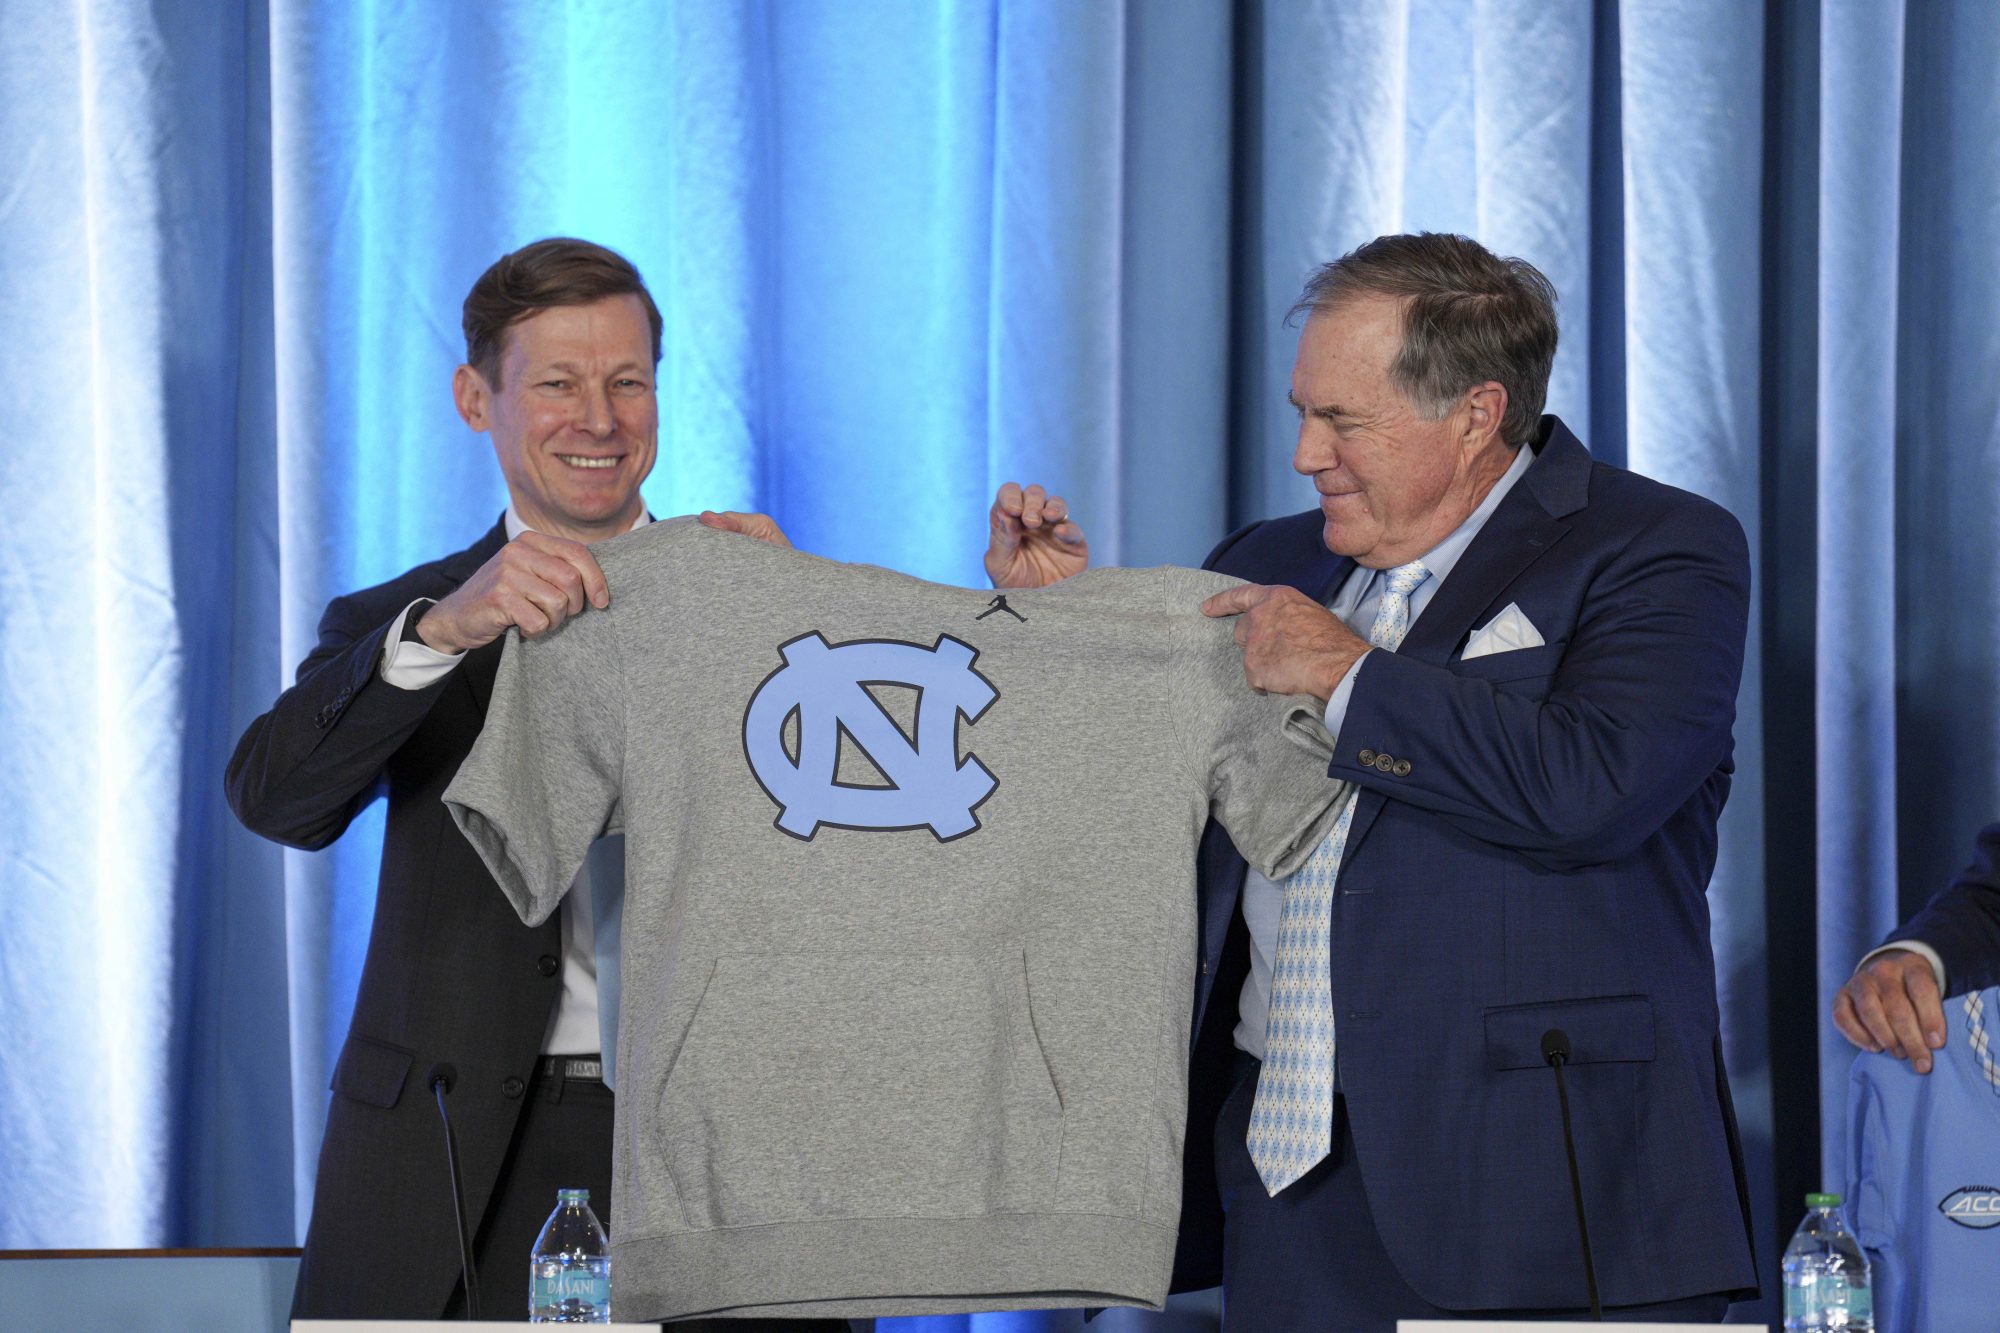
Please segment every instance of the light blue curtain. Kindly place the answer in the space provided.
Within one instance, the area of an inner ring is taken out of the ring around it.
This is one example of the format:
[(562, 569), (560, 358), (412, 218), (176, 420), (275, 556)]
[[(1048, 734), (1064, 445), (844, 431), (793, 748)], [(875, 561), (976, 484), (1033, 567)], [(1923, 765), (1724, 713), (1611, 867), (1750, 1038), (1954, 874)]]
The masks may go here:
[[(1853, 875), (1857, 892), (1823, 899), (1818, 924), (1823, 986), (1841, 984), (1843, 961), (1859, 957), (1896, 923), (1895, 895), (1869, 889), (1896, 883), (1898, 841), (1895, 765), (1886, 770), (1871, 758), (1885, 742), (1893, 753), (1897, 731), (1897, 653), (1879, 650), (1884, 628), (1902, 624), (1897, 602), (1899, 513), (1892, 502), (1895, 478), (1880, 442), (1896, 438), (1898, 281), (1904, 203), (1899, 191), (1883, 187), (1900, 178), (1907, 14), (1901, 1), (1833, 7), (1822, 15), (1819, 158), (1820, 176), (1817, 381), (1820, 481), (1817, 563), (1822, 576), (1817, 638), (1819, 664), (1818, 862)], [(1822, 1134), (1827, 1180), (1844, 1179), (1845, 1138), (1836, 1119), (1841, 1091), (1829, 1088)], [(1838, 1072), (1852, 1059), (1843, 1037), (1825, 1025), (1818, 1036), (1822, 1065)], [(1841, 89), (1879, 88), (1877, 98), (1841, 97)]]
[[(1632, 469), (1715, 499), (1736, 514), (1759, 549), (1761, 468), (1759, 243), (1762, 232), (1764, 17), (1755, 8), (1728, 0), (1700, 0), (1689, 4), (1624, 6), (1618, 34), (1623, 258), (1618, 345), (1622, 351), (1625, 461)], [(1769, 1003), (1811, 1007), (1817, 999), (1803, 990), (1776, 997), (1766, 990), (1766, 866), (1761, 798), (1764, 774), (1763, 725), (1760, 635), (1751, 633), (1738, 702), (1735, 786), (1721, 824), (1719, 860), (1708, 892), (1728, 1069), (1742, 1129), (1767, 1292), (1776, 1286), (1776, 1256), (1803, 1200), (1777, 1208), (1772, 1139), (1788, 1109), (1773, 1101), (1767, 1032), (1756, 1025)], [(1768, 561), (1753, 556), (1752, 626), (1768, 593)]]
[(0, 830), (0, 1246), (284, 1243), (303, 1225), (326, 1094), (370, 919), (380, 817), (319, 856), (280, 852), (232, 825), (218, 779), (236, 735), (287, 681), (328, 598), (467, 543), (505, 503), (486, 445), (457, 422), (448, 394), (462, 293), (493, 256), (543, 234), (587, 234), (633, 257), (666, 311), (661, 464), (646, 493), (654, 512), (761, 507), (810, 550), (973, 582), (991, 489), (1005, 479), (1049, 481), (1071, 498), (1101, 563), (1193, 562), (1234, 523), (1307, 506), (1290, 460), (1288, 308), (1309, 268), (1384, 230), (1455, 229), (1539, 264), (1562, 292), (1564, 332), (1550, 403), (1606, 458), (1718, 499), (1752, 532), (1760, 599), (1737, 727), (1739, 769), (1710, 900), (1727, 1035), (1768, 1278), (1802, 1190), (1837, 1178), (1847, 1048), (1823, 1018), (1856, 956), (1948, 875), (1996, 808), (2000, 454), (2000, 157), (2000, 13), (1985, 4), (1828, 0), (1760, 8), (1733, 0), (1103, 0), (504, 0), (483, 4), (0, 0), (0, 304), (17, 331), (0, 365), (15, 417), (0, 459), (0, 742), (8, 767)]

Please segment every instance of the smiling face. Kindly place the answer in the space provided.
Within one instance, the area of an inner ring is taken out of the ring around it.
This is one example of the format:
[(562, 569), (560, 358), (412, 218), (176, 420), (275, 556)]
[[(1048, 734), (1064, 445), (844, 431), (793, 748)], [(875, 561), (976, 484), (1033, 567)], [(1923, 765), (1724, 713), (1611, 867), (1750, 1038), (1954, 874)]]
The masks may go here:
[(1390, 378), (1389, 370), (1402, 345), (1402, 302), (1390, 296), (1359, 295), (1311, 315), (1302, 331), (1292, 376), (1291, 401), (1301, 416), (1293, 468), (1314, 480), (1324, 521), (1323, 538), (1329, 549), (1376, 570), (1390, 568), (1424, 555), (1460, 525), (1505, 471), (1514, 454), (1497, 435), (1506, 392), (1494, 383), (1471, 389), (1438, 421), (1425, 420)]
[(530, 528), (588, 543), (628, 531), (644, 511), (639, 488), (655, 462), (658, 417), (650, 321), (637, 295), (619, 295), (589, 303), (546, 308), (508, 327), (495, 386), (471, 365), (460, 365), (454, 377), (454, 398), (461, 416), (473, 430), (489, 432), (516, 511)]

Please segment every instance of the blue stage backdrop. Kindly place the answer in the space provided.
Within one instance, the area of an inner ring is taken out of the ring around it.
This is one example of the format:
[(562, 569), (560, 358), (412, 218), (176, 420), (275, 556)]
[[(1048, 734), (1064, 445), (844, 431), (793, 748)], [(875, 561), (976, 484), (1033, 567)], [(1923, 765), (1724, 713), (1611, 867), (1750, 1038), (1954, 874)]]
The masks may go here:
[(1737, 728), (1740, 769), (1711, 900), (1728, 1042), (1767, 1268), (1806, 1188), (1836, 1179), (1847, 1050), (1823, 1015), (1856, 956), (1961, 861), (1974, 827), (1995, 815), (2000, 364), (2000, 11), (1981, 3), (1514, 0), (954, 0), (494, 0), (490, 3), (103, 0), (0, 6), (0, 307), (14, 323), (3, 378), (17, 417), (0, 460), (0, 739), (6, 762), (0, 817), (0, 1247), (277, 1243), (296, 1238), (370, 912), (379, 818), (320, 856), (279, 852), (232, 825), (219, 777), (235, 735), (285, 684), (327, 598), (466, 543), (505, 503), (489, 450), (451, 411), (460, 297), (493, 256), (542, 234), (580, 233), (625, 250), (648, 275), (667, 316), (654, 512), (764, 508), (811, 551), (975, 582), (987, 497), (1003, 479), (1042, 480), (1068, 494), (1102, 563), (1192, 562), (1236, 521), (1306, 507), (1309, 489), (1291, 473), (1286, 312), (1308, 268), (1383, 230), (1459, 229), (1541, 265), (1563, 293), (1564, 343), (1551, 402), (1602, 456), (1722, 501), (1754, 535), (1761, 601)]

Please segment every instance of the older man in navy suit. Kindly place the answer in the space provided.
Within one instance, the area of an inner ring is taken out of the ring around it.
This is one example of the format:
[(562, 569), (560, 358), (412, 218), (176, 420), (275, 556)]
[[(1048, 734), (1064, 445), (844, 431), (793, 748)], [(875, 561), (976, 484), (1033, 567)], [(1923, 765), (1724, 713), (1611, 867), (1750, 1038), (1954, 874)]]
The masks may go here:
[[(1349, 809), (1307, 868), (1283, 884), (1263, 880), (1212, 827), (1203, 850), (1203, 921), (1180, 1286), (1223, 1283), (1228, 1330), (1387, 1329), (1400, 1317), (1539, 1316), (1585, 1309), (1598, 1292), (1607, 1317), (1714, 1321), (1756, 1285), (1740, 1151), (1722, 1060), (1706, 894), (1732, 769), (1732, 729), (1750, 597), (1746, 541), (1736, 520), (1707, 500), (1594, 461), (1561, 421), (1540, 415), (1557, 338), (1553, 289), (1539, 272), (1458, 236), (1384, 236), (1318, 271), (1307, 288), (1291, 394), (1300, 422), (1294, 465), (1320, 492), (1318, 510), (1254, 524), (1226, 539), (1207, 563), (1253, 582), (1210, 599), (1209, 614), (1234, 616), (1252, 686), (1325, 698)], [(1545, 1033), (1559, 1029), (1595, 1278), (1586, 1272)]]

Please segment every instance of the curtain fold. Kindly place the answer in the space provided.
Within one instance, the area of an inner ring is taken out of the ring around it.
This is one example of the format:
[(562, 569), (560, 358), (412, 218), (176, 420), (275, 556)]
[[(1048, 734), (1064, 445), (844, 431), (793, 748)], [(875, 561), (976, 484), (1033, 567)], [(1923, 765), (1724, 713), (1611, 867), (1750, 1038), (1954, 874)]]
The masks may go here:
[[(1818, 861), (1847, 891), (1821, 895), (1818, 934), (1822, 992), (1838, 988), (1859, 958), (1896, 923), (1896, 769), (1870, 760), (1897, 741), (1896, 656), (1884, 648), (1887, 628), (1897, 624), (1897, 518), (1893, 474), (1884, 475), (1881, 442), (1895, 438), (1901, 198), (1883, 184), (1899, 179), (1903, 133), (1904, 6), (1892, 0), (1874, 5), (1832, 5), (1821, 15), (1818, 274), (1818, 658), (1817, 719)], [(1823, 1087), (1820, 1138), (1824, 1178), (1833, 1183), (1845, 1180), (1844, 1088), (1828, 1080)], [(1844, 1038), (1828, 1024), (1820, 1027), (1821, 1067), (1840, 1071), (1852, 1057)], [(1874, 98), (1842, 98), (1841, 89), (1876, 89)]]
[(1306, 508), (1311, 503), (1289, 461), (1298, 421), (1286, 398), (1297, 332), (1283, 323), (1312, 269), (1378, 234), (1405, 229), (1403, 197), (1408, 8), (1404, 0), (1366, 0), (1329, 6), (1306, 0), (1274, 0), (1254, 7), (1247, 21), (1257, 61), (1239, 97), (1253, 110), (1238, 138), (1239, 185), (1247, 206), (1238, 223), (1240, 285), (1236, 294), (1238, 357), (1231, 525)]
[[(1627, 467), (1722, 503), (1753, 537), (1752, 626), (1761, 622), (1757, 550), (1762, 462), (1760, 256), (1765, 78), (1763, 15), (1727, 0), (1692, 0), (1674, 4), (1626, 4), (1620, 16), (1625, 271), (1622, 303)], [(1764, 838), (1760, 802), (1764, 773), (1762, 692), (1762, 644), (1754, 632), (1748, 641), (1737, 709), (1734, 787), (1720, 824), (1718, 858), (1708, 895), (1719, 998), (1724, 1012), (1724, 1053), (1742, 1134), (1762, 1271), (1774, 1272), (1780, 1225), (1774, 1208), (1772, 1086), (1768, 1032), (1743, 1020), (1767, 1010)], [(1813, 1002), (1799, 994), (1782, 998), (1789, 1005)]]
[[(1898, 844), (1894, 870), (1870, 885), (1841, 875), (1822, 886), (1832, 898), (1900, 889), (1900, 917), (1971, 860), (1973, 831), (1999, 813), (2000, 745), (2000, 616), (2000, 384), (2000, 244), (2000, 159), (1990, 149), (2000, 118), (2000, 84), (1991, 75), (2000, 54), (2000, 17), (1975, 5), (1906, 6), (1900, 177), (1875, 184), (1900, 194), (1894, 432), (1867, 442), (1876, 503), (1883, 504), (1893, 483), (1896, 524), (1894, 625), (1896, 732), (1877, 735), (1871, 762), (1893, 753)], [(1884, 653), (1889, 643), (1850, 651)], [(1867, 628), (1879, 636), (1885, 624), (1880, 617)]]
[(1384, 230), (1458, 228), (1543, 267), (1560, 290), (1563, 339), (1549, 399), (1601, 456), (1724, 503), (1752, 536), (1760, 601), (1737, 723), (1738, 770), (1709, 899), (1725, 1030), (1769, 1278), (1804, 1189), (1839, 1180), (1847, 1048), (1824, 1016), (1858, 954), (1948, 877), (2000, 802), (2000, 504), (2000, 85), (2000, 13), (1979, 5), (1474, 0), (1134, 0), (1086, 6), (1035, 0), (853, 6), (831, 0), (317, 5), (301, 0), (104, 0), (60, 9), (9, 2), (0, 60), (0, 304), (18, 324), (6, 371), (17, 424), (0, 458), (0, 734), (11, 777), (0, 810), (0, 1076), (0, 1246), (283, 1243), (303, 1228), (327, 1092), (372, 914), (379, 810), (324, 853), (280, 851), (235, 826), (218, 780), (236, 735), (290, 679), (328, 599), (474, 541), (506, 503), (496, 466), (450, 405), (462, 293), (497, 254), (544, 234), (587, 234), (632, 256), (666, 314), (654, 513), (765, 508), (808, 550), (974, 583), (993, 485), (1039, 480), (1068, 495), (1102, 563), (1194, 562), (1235, 523), (1308, 507), (1285, 396), (1296, 333), (1282, 321), (1310, 269)]
[(1588, 353), (1592, 345), (1591, 256), (1592, 139), (1591, 100), (1596, 37), (1590, 8), (1583, 4), (1546, 5), (1529, 0), (1475, 0), (1472, 39), (1470, 168), (1476, 184), (1475, 216), (1468, 231), (1497, 253), (1531, 258), (1559, 292), (1560, 342), (1549, 389), (1549, 406), (1588, 439), (1591, 414)]

